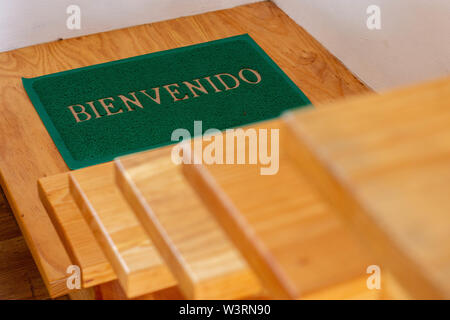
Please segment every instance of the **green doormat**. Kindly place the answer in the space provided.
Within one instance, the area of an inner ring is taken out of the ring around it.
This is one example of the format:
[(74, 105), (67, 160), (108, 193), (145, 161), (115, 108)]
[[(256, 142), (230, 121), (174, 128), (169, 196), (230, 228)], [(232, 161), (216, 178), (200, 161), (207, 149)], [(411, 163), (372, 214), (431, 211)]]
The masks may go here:
[(224, 39), (176, 49), (154, 53), (29, 79), (23, 78), (23, 84), (32, 102), (69, 168), (74, 169), (109, 161), (118, 156), (170, 144), (172, 132), (178, 128), (186, 128), (193, 134), (194, 121), (201, 120), (204, 130), (210, 128), (225, 129), (277, 117), (285, 110), (311, 104), (300, 90), (247, 34)]

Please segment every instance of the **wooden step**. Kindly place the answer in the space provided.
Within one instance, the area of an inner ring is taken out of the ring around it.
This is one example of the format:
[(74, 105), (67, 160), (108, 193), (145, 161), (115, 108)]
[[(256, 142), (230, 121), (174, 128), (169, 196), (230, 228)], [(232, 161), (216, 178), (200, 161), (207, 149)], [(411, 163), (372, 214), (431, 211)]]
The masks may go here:
[(404, 287), (416, 298), (450, 298), (450, 106), (450, 80), (449, 78), (380, 95), (373, 95), (341, 102), (326, 108), (290, 114), (286, 118), (291, 134), (290, 151), (298, 165), (323, 194), (340, 212), (369, 242)]
[(234, 247), (196, 193), (184, 178), (180, 166), (175, 165), (171, 159), (171, 146), (121, 158), (116, 161), (117, 183), (139, 219), (159, 250), (178, 281), (180, 288), (188, 299), (234, 299), (252, 296), (259, 293), (261, 289), (258, 280), (239, 253)]
[(117, 187), (114, 178), (114, 167), (112, 163), (108, 163), (74, 171), (69, 174), (70, 180), (69, 184), (71, 192), (100, 245), (111, 264), (126, 295), (131, 298), (174, 286), (176, 282), (169, 270), (162, 260), (151, 240), (147, 236), (133, 212)]
[(67, 173), (63, 173), (48, 177), (41, 178), (38, 182), (38, 189), (41, 200), (48, 213), (59, 236), (73, 263), (81, 268), (82, 283), (82, 287), (87, 288), (116, 279), (116, 275), (95, 238), (87, 223), (84, 219), (69, 190), (69, 178)]
[[(261, 165), (239, 164), (187, 164), (183, 166), (184, 173), (205, 202), (250, 264), (255, 270), (271, 293), (280, 298), (374, 298), (378, 294), (366, 288), (366, 268), (373, 262), (357, 240), (343, 225), (335, 214), (322, 200), (310, 186), (281, 146), (278, 173), (271, 175), (260, 175)], [(251, 126), (256, 129), (283, 130), (283, 123), (277, 119)], [(188, 158), (193, 157), (198, 159), (199, 154), (189, 155), (192, 147), (187, 147), (184, 154)], [(248, 153), (248, 143), (234, 151)]]
[(6, 194), (51, 296), (66, 294), (68, 290), (65, 285), (66, 266), (70, 261), (37, 195), (36, 182), (38, 178), (69, 171), (22, 86), (22, 77), (33, 77), (168, 49), (249, 33), (315, 104), (362, 92), (369, 91), (349, 70), (307, 32), (291, 19), (271, 1), (263, 1), (244, 6), (128, 28), (57, 41), (0, 53), (0, 108), (2, 116), (0, 120), (0, 183)]

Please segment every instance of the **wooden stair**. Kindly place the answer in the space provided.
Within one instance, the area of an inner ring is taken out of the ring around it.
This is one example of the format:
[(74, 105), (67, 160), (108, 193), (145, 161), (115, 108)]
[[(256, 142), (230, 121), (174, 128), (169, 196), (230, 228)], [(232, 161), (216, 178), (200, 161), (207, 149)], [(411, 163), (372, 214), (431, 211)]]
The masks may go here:
[[(171, 146), (117, 159), (115, 164), (108, 163), (74, 171), (70, 173), (41, 179), (39, 185), (44, 203), (53, 203), (52, 214), (73, 217), (82, 232), (77, 232), (63, 219), (53, 219), (65, 243), (71, 243), (71, 256), (78, 254), (83, 262), (88, 254), (97, 257), (91, 268), (100, 267), (106, 256), (127, 298), (142, 297), (177, 284), (187, 299), (224, 299), (266, 296), (270, 298), (369, 298), (378, 298), (379, 293), (366, 288), (365, 268), (372, 261), (349, 231), (345, 229), (335, 215), (311, 190), (305, 180), (282, 151), (280, 173), (273, 176), (262, 176), (251, 166), (234, 165), (203, 168), (174, 165), (170, 156)], [(204, 169), (214, 172), (215, 178), (227, 184), (226, 193), (201, 184), (195, 176)], [(239, 208), (223, 212), (221, 200), (228, 195), (239, 204)], [(64, 210), (58, 209), (52, 191), (60, 186), (60, 193), (65, 195)], [(93, 249), (89, 252), (80, 252), (76, 237), (85, 234), (84, 241), (78, 241)], [(279, 127), (282, 123), (278, 120), (260, 125), (267, 128)], [(248, 197), (248, 189), (255, 189), (254, 196)], [(278, 193), (273, 193), (273, 186), (279, 186)], [(292, 196), (299, 191), (303, 193), (302, 197)], [(259, 195), (265, 201), (258, 204)], [(260, 281), (266, 293), (261, 292)], [(81, 265), (84, 279), (85, 267)], [(233, 178), (226, 182), (227, 175)], [(90, 287), (84, 280), (84, 287)], [(98, 284), (103, 281), (96, 278)]]
[[(82, 268), (83, 288), (98, 285), (104, 297), (154, 299), (163, 298), (214, 299), (267, 298), (309, 299), (363, 299), (450, 298), (450, 215), (449, 189), (450, 145), (450, 79), (381, 95), (370, 95), (345, 101), (328, 107), (289, 112), (277, 119), (250, 125), (243, 129), (254, 129), (258, 136), (262, 130), (277, 130), (280, 136), (278, 172), (272, 175), (261, 175), (264, 164), (210, 164), (200, 160), (206, 147), (196, 148), (197, 138), (182, 147), (185, 164), (176, 165), (171, 158), (171, 146), (118, 158), (113, 162), (39, 179), (40, 196), (72, 260)], [(368, 287), (368, 266), (382, 269), (382, 290), (374, 290)], [(249, 157), (249, 144), (237, 145), (234, 154), (236, 163), (238, 151)], [(224, 138), (224, 132), (207, 139)]]
[(67, 173), (63, 173), (48, 177), (42, 178), (38, 181), (38, 189), (40, 198), (46, 209), (73, 264), (77, 265), (81, 268), (82, 274), (82, 284), (83, 288), (87, 288), (116, 279), (116, 275), (112, 267), (96, 240), (91, 230), (82, 215), (69, 190), (69, 177)]
[(184, 178), (180, 167), (171, 162), (171, 146), (162, 149), (138, 154), (116, 160), (116, 179), (120, 188), (147, 232), (163, 256), (165, 261), (177, 279), (180, 288), (187, 298), (194, 299), (233, 299), (253, 296), (260, 293), (261, 288), (256, 277), (247, 265), (238, 252), (232, 245), (211, 214)]
[[(369, 91), (353, 74), (317, 41), (291, 19), (270, 0), (229, 9), (117, 30), (57, 41), (0, 53), (1, 62), (0, 67), (0, 109), (3, 116), (0, 120), (0, 150), (5, 156), (0, 157), (0, 183), (50, 296), (56, 297), (73, 292), (65, 285), (69, 275), (66, 270), (69, 264), (83, 265), (85, 279), (83, 284), (92, 286), (117, 276), (107, 271), (101, 261), (106, 259), (99, 245), (90, 248), (90, 241), (83, 238), (87, 225), (79, 224), (72, 230), (65, 228), (71, 219), (60, 221), (63, 225), (57, 234), (58, 223), (52, 223), (47, 210), (43, 206), (36, 187), (36, 181), (43, 177), (51, 177), (61, 173), (66, 182), (68, 168), (51, 138), (22, 86), (22, 77), (33, 77), (140, 55), (248, 33), (284, 71), (315, 105)], [(57, 216), (66, 217), (73, 213), (76, 224), (80, 222), (78, 209), (72, 209), (67, 213), (57, 213)], [(73, 199), (67, 198), (67, 205), (73, 204)], [(60, 236), (62, 232), (70, 236), (66, 239)], [(58, 205), (58, 196), (52, 200)], [(64, 196), (60, 200), (65, 203)]]
[[(310, 298), (344, 299), (376, 298), (376, 293), (366, 287), (366, 268), (374, 262), (358, 241), (343, 224), (338, 217), (314, 192), (287, 155), (284, 148), (280, 144), (279, 157), (279, 171), (273, 175), (261, 175), (261, 169), (265, 165), (239, 164), (185, 164), (183, 170), (192, 185), (208, 206), (236, 246), (246, 258), (272, 296), (285, 299)], [(283, 121), (275, 120), (251, 126), (258, 136), (261, 129), (266, 130), (280, 130), (280, 135), (284, 134)], [(185, 150), (185, 155), (191, 163), (198, 163), (204, 150), (190, 155), (192, 149), (189, 145)], [(234, 153), (249, 154), (248, 143)]]
[(114, 169), (112, 163), (86, 168), (69, 173), (71, 193), (98, 242), (109, 260), (127, 296), (132, 298), (173, 286), (176, 282), (151, 240), (147, 236), (131, 208), (114, 182)]
[[(115, 287), (117, 297), (144, 298), (176, 284), (187, 299), (235, 299), (252, 297), (285, 298), (377, 298), (379, 293), (366, 289), (365, 268), (369, 258), (349, 232), (343, 228), (337, 218), (327, 213), (326, 206), (307, 192), (304, 198), (292, 199), (291, 203), (279, 202), (270, 203), (276, 196), (265, 199), (269, 210), (254, 221), (258, 236), (253, 242), (239, 238), (239, 234), (251, 234), (255, 225), (243, 224), (231, 231), (219, 218), (223, 213), (207, 201), (210, 192), (197, 185), (186, 167), (173, 164), (170, 156), (171, 146), (117, 159), (115, 164), (109, 163), (76, 170), (67, 174), (44, 178), (39, 183), (44, 203), (56, 203), (52, 191), (58, 184), (65, 186), (66, 203), (65, 210), (52, 209), (53, 215), (75, 216), (81, 232), (77, 232), (67, 223), (53, 219), (58, 228), (73, 232), (59, 232), (65, 243), (73, 243), (72, 248), (83, 262), (88, 254), (93, 258), (95, 250), (97, 264), (87, 265), (91, 268), (100, 268), (106, 256), (118, 280), (115, 285), (108, 285), (107, 294)], [(231, 175), (238, 178), (235, 182), (246, 188), (261, 184), (258, 189), (269, 191), (271, 182), (262, 184), (255, 168), (232, 166), (241, 173)], [(282, 167), (287, 174), (275, 181), (284, 184), (283, 190), (298, 186), (299, 178), (283, 180), (291, 173)], [(96, 249), (86, 253), (77, 246), (76, 239), (81, 233), (86, 235), (83, 242), (87, 247)], [(261, 207), (255, 207), (253, 213), (256, 218)], [(335, 248), (327, 248), (327, 242), (334, 242)], [(96, 278), (97, 284), (111, 280)], [(338, 269), (330, 267), (332, 263), (340, 263)], [(288, 192), (283, 198), (289, 199), (292, 194)], [(236, 242), (235, 232), (242, 243)], [(85, 268), (80, 264), (84, 277)], [(84, 281), (83, 287), (91, 286)]]

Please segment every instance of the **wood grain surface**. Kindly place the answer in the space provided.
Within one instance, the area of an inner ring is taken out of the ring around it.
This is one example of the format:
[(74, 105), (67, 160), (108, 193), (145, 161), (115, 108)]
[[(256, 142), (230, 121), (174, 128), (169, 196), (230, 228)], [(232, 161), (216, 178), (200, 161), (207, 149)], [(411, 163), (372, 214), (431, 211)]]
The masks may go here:
[[(344, 299), (348, 298), (377, 297), (366, 285), (366, 268), (375, 262), (360, 242), (339, 218), (337, 214), (324, 202), (307, 180), (299, 171), (291, 158), (287, 154), (282, 137), (279, 143), (279, 171), (272, 175), (262, 175), (260, 169), (266, 166), (260, 164), (208, 164), (199, 160), (208, 144), (204, 141), (203, 148), (191, 151), (191, 145), (185, 148), (185, 159), (192, 157), (191, 163), (200, 163), (183, 165), (184, 172), (193, 187), (208, 206), (234, 243), (257, 273), (270, 293), (279, 298), (309, 298)], [(255, 129), (255, 137), (259, 136), (259, 130), (279, 130), (281, 136), (285, 133), (283, 122), (277, 119), (246, 127)], [(249, 155), (249, 143), (235, 146), (235, 163), (237, 153)], [(224, 153), (229, 152), (227, 147)]]
[[(129, 300), (118, 280), (116, 280), (101, 285), (98, 288), (99, 293), (97, 299), (100, 300)], [(182, 294), (177, 286), (173, 286), (165, 289), (160, 290), (156, 292), (147, 294), (137, 297), (136, 297), (131, 300), (184, 300), (185, 298)]]
[(171, 157), (172, 146), (120, 158), (116, 160), (116, 180), (125, 197), (168, 265), (178, 280), (180, 288), (188, 299), (236, 299), (255, 295), (261, 292), (261, 287), (256, 276), (239, 253), (232, 244), (207, 208), (183, 176), (180, 166), (173, 163)]
[(128, 203), (125, 199), (114, 181), (114, 167), (112, 163), (108, 163), (73, 171), (69, 174), (70, 180), (69, 184), (71, 192), (86, 221), (111, 264), (124, 291), (129, 298), (136, 297), (173, 286), (177, 283), (152, 242), (145, 232)]
[(14, 217), (0, 189), (0, 300), (13, 299), (46, 299), (49, 297), (47, 291), (38, 271), (14, 218)]
[(331, 54), (271, 2), (262, 2), (230, 9), (82, 37), (54, 42), (0, 53), (0, 181), (27, 243), (51, 295), (57, 296), (68, 292), (65, 283), (67, 265), (70, 260), (43, 206), (39, 200), (36, 184), (38, 178), (69, 171), (24, 90), (21, 81), (21, 77), (33, 77), (162, 50), (204, 42), (245, 33), (249, 33), (258, 43), (308, 96), (313, 103), (320, 103), (346, 96), (367, 91), (366, 87), (359, 81)]
[(367, 241), (403, 287), (415, 298), (450, 298), (450, 99), (450, 79), (448, 78), (379, 95), (373, 95), (342, 102), (320, 110), (313, 109), (296, 112), (286, 117), (291, 133), (291, 153), (297, 160), (297, 164), (324, 195)]
[(74, 264), (81, 268), (82, 284), (83, 288), (87, 288), (116, 279), (116, 275), (110, 264), (99, 245), (70, 192), (69, 187), (69, 177), (67, 173), (63, 173), (48, 177), (41, 178), (38, 182), (39, 195), (52, 221), (69, 256)]

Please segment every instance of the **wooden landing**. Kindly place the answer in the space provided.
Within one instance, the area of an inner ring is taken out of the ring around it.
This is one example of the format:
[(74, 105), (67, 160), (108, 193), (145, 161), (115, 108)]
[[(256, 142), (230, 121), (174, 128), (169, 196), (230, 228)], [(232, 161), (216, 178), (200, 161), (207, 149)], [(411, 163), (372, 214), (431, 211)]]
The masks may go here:
[(69, 177), (67, 173), (62, 173), (53, 176), (40, 179), (38, 183), (39, 195), (68, 254), (74, 264), (80, 267), (82, 279), (82, 287), (87, 288), (116, 279), (117, 277), (111, 265), (97, 242), (91, 229), (90, 229), (69, 190)]
[(341, 97), (369, 91), (339, 61), (271, 2), (262, 2), (221, 11), (129, 28), (29, 47), (8, 52), (0, 53), (0, 148), (0, 181), (20, 227), (51, 296), (66, 294), (66, 269), (71, 261), (38, 196), (37, 183), (38, 178), (69, 171), (25, 92), (20, 77), (33, 77), (138, 55), (232, 36), (248, 32), (315, 104), (334, 100)]

